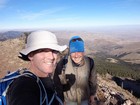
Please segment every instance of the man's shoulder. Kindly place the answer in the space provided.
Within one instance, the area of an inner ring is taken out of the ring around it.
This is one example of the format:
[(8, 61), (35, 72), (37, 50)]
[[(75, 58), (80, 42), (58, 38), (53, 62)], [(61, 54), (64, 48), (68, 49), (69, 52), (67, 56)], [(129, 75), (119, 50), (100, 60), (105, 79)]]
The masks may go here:
[(22, 77), (19, 77), (15, 79), (14, 80), (10, 87), (18, 88), (25, 87), (32, 87), (37, 86), (37, 84), (36, 80), (30, 77), (24, 76), (20, 76)]

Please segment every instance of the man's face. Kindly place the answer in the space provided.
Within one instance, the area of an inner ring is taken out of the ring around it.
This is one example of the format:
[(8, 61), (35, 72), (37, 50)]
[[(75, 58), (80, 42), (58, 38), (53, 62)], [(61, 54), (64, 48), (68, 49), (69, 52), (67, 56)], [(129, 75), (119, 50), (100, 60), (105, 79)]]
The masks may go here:
[(72, 60), (77, 64), (80, 64), (83, 59), (84, 55), (84, 52), (73, 52), (75, 53), (71, 53), (71, 55), (70, 55)]
[(37, 75), (41, 77), (45, 77), (49, 75), (48, 74), (53, 72), (55, 70), (57, 61), (58, 52), (54, 50), (48, 49), (41, 49), (36, 51), (35, 51), (30, 54), (29, 57), (31, 64), (30, 69)]

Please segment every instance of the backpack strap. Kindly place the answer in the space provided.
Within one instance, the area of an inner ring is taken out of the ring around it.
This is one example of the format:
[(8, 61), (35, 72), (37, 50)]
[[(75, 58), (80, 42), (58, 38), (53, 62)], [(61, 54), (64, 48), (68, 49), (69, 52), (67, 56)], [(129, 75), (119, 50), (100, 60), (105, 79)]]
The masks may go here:
[(51, 105), (54, 99), (55, 97), (56, 99), (60, 104), (61, 105), (63, 105), (63, 103), (61, 99), (57, 96), (57, 92), (55, 92), (52, 97), (49, 103), (49, 104), (46, 105)]
[(40, 91), (40, 105), (44, 105), (43, 104), (45, 101), (46, 99), (46, 105), (51, 105), (55, 97), (56, 99), (60, 104), (61, 105), (63, 105), (63, 103), (61, 99), (57, 96), (57, 94), (56, 90), (52, 97), (49, 103), (48, 100), (48, 99), (46, 90), (42, 82), (39, 78), (40, 77), (38, 77), (29, 71), (25, 71), (24, 74), (27, 75), (28, 75), (36, 79), (36, 81), (38, 84)]
[(94, 60), (92, 58), (88, 57), (90, 64), (90, 71), (93, 69), (94, 65)]
[(40, 105), (42, 105), (45, 101), (46, 99), (46, 104), (48, 105), (48, 100), (47, 93), (44, 86), (42, 82), (39, 78), (40, 77), (38, 77), (32, 73), (28, 70), (26, 70), (21, 74), (24, 76), (28, 76), (36, 80), (37, 83), (39, 87), (40, 93)]

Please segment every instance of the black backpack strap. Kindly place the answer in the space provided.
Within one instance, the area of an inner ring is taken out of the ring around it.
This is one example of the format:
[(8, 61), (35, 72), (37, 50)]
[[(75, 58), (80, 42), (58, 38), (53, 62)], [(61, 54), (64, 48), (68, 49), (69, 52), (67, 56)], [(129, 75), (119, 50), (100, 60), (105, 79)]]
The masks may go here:
[(90, 64), (90, 71), (93, 69), (94, 65), (94, 60), (92, 58), (88, 57)]

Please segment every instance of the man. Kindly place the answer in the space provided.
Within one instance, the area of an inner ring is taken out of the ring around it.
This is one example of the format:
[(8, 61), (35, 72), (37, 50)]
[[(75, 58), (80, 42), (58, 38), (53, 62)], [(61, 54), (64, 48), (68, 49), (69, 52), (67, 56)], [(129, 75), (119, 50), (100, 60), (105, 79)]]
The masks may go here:
[(74, 36), (70, 39), (69, 44), (69, 55), (70, 56), (66, 57), (59, 62), (56, 68), (56, 70), (54, 76), (54, 81), (57, 83), (61, 82), (62, 85), (57, 85), (57, 88), (63, 88), (65, 101), (66, 105), (95, 105), (95, 99), (94, 101), (97, 85), (97, 81), (96, 72), (94, 68), (94, 63), (93, 59), (90, 58), (85, 56), (84, 53), (84, 41), (78, 36)]
[[(55, 87), (53, 83), (53, 81), (51, 81), (50, 75), (53, 73), (56, 67), (58, 55), (58, 53), (65, 50), (67, 45), (63, 46), (58, 45), (57, 39), (55, 35), (55, 34), (52, 33), (47, 31), (35, 31), (30, 34), (27, 39), (27, 43), (25, 47), (26, 48), (21, 51), (20, 50), (21, 58), (24, 60), (28, 60), (29, 62), (29, 66), (28, 70), (39, 78), (42, 82), (44, 86), (47, 93), (46, 99), (47, 97), (49, 102), (50, 101), (54, 93), (56, 92)], [(14, 80), (15, 81), (11, 84), (7, 94), (8, 105), (40, 105), (40, 98), (41, 98), (40, 94), (40, 89), (35, 79), (31, 78), (27, 76), (22, 76), (18, 78)], [(57, 100), (53, 100), (53, 105), (57, 105), (59, 104)], [(44, 101), (43, 105), (46, 105), (46, 101)]]

